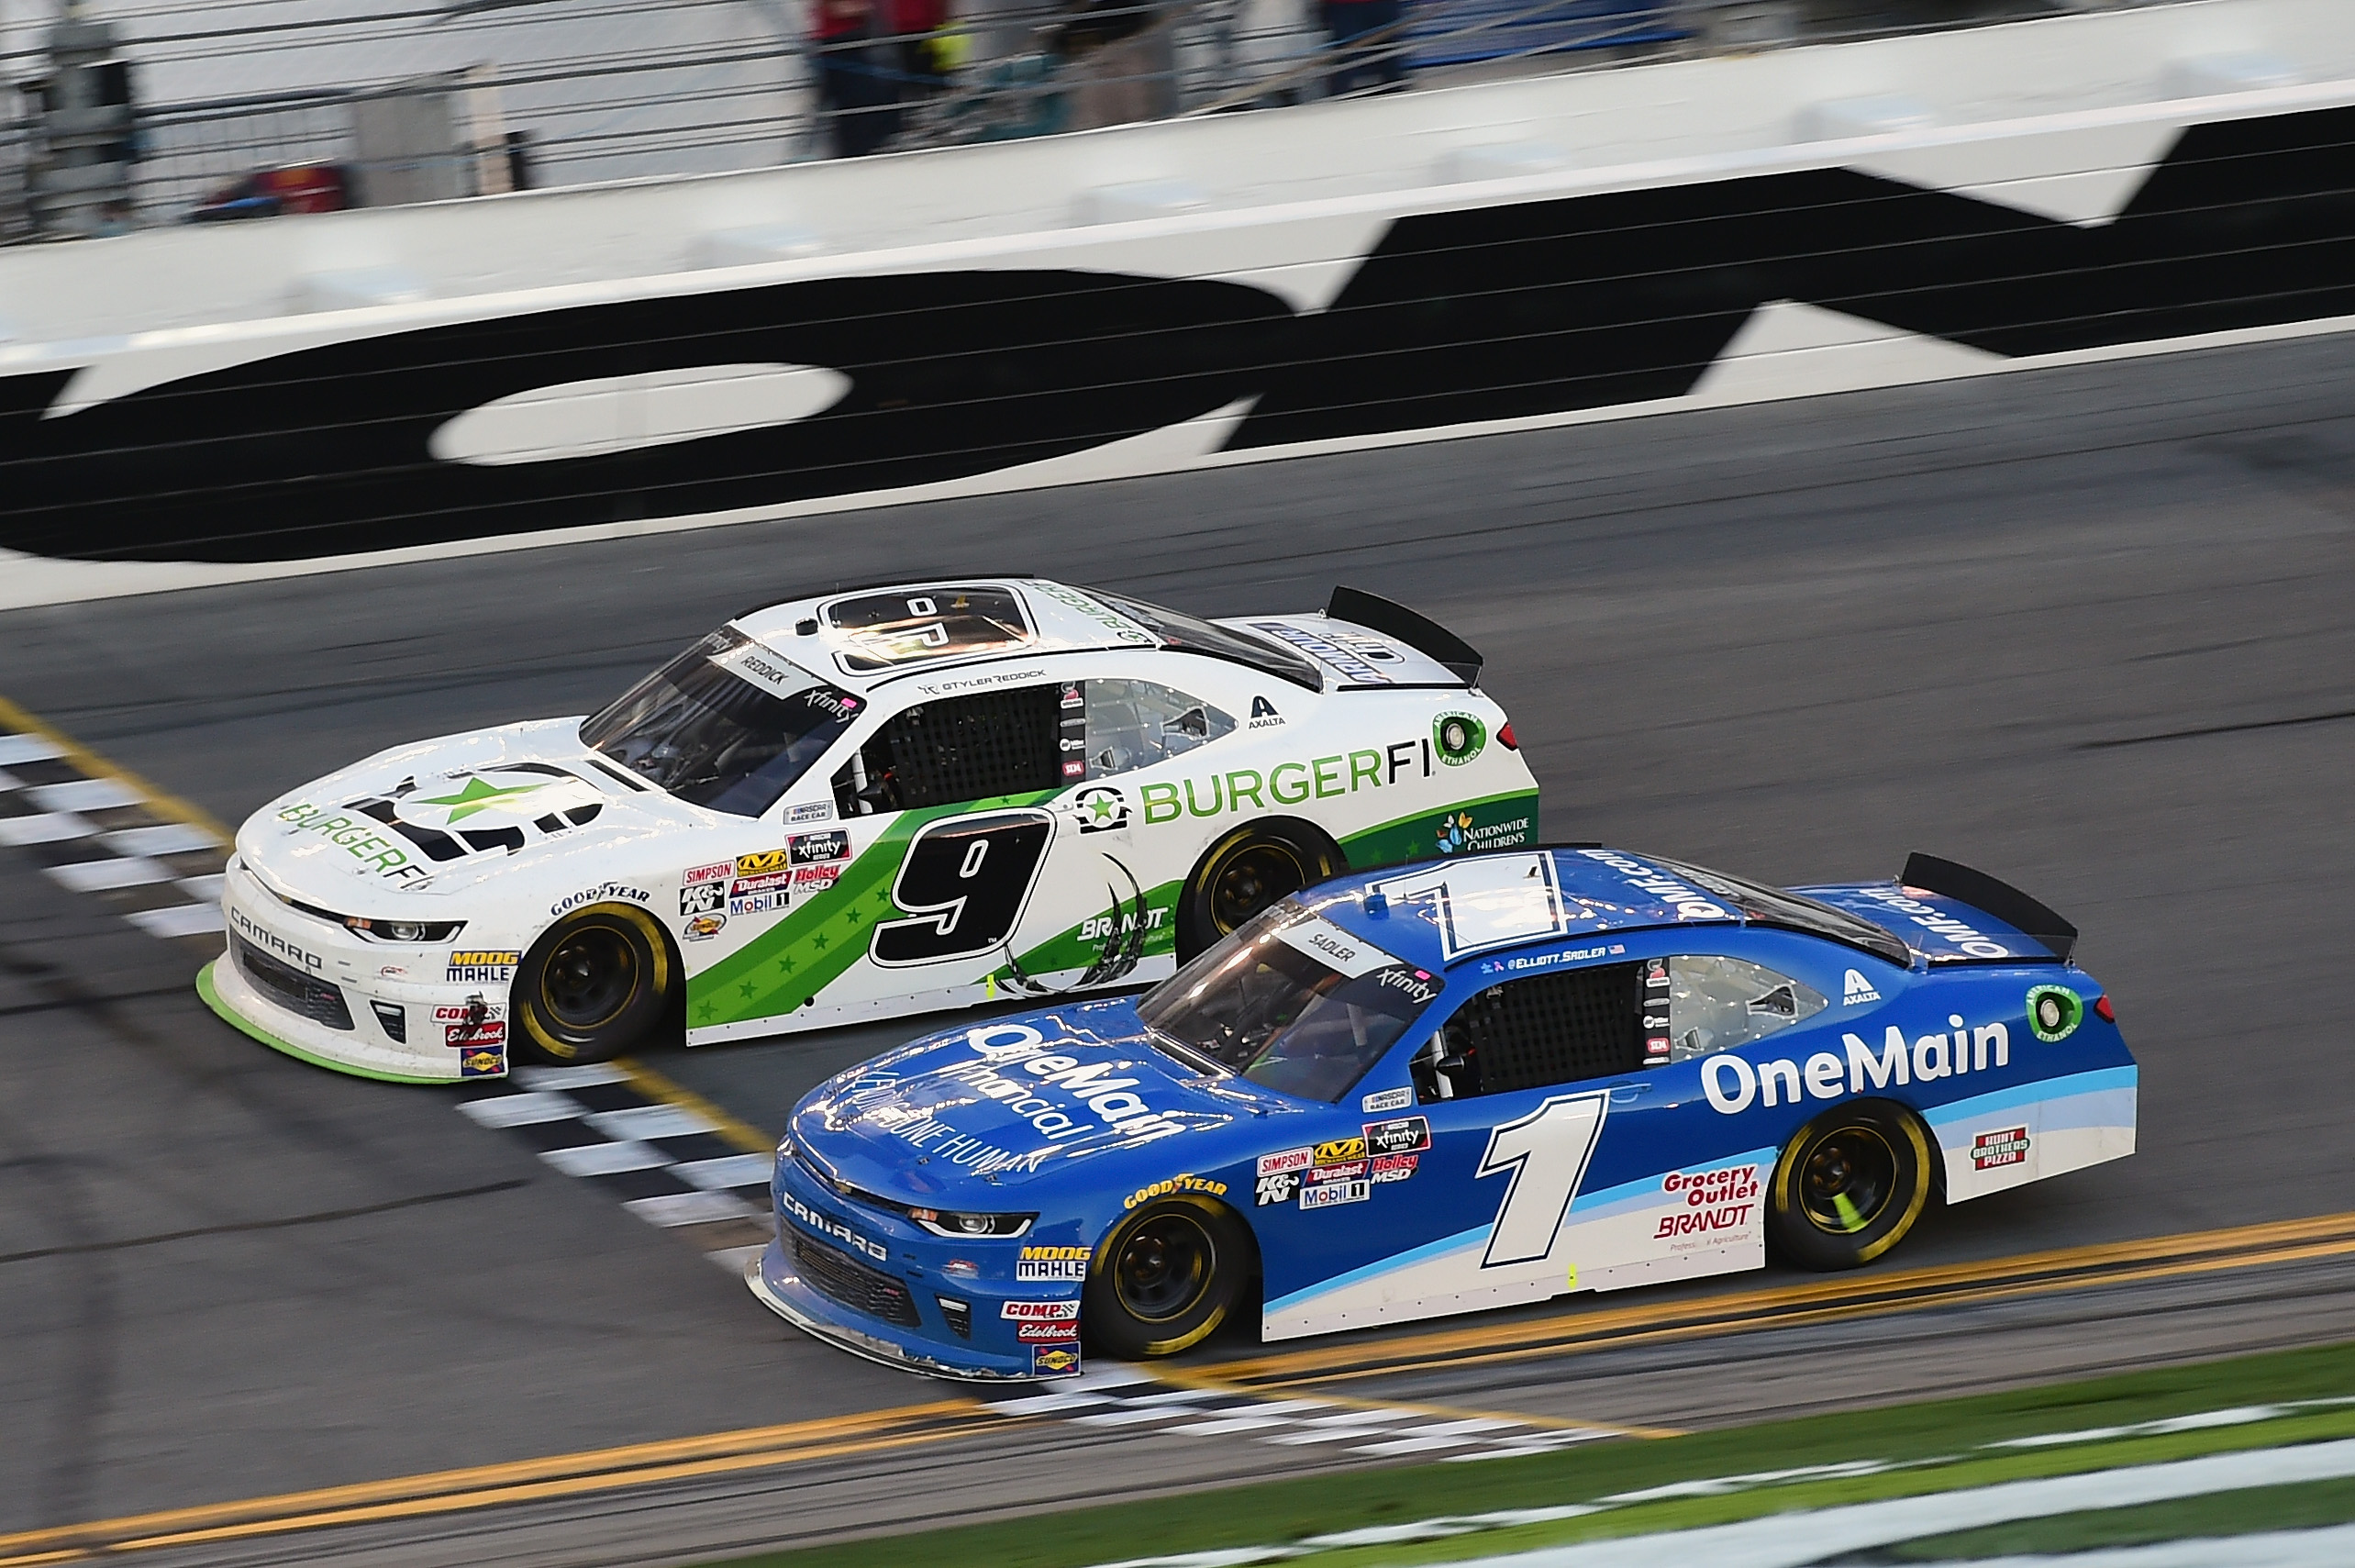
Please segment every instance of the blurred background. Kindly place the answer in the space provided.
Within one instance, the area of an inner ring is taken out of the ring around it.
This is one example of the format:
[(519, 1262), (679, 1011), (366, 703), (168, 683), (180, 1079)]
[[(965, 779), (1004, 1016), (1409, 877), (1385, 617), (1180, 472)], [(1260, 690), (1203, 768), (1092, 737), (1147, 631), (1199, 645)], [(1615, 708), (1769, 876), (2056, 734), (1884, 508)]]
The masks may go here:
[(2114, 8), (2150, 0), (0, 0), (0, 239), (120, 231), (142, 226), (428, 201), (610, 180), (741, 171), (837, 155), (1026, 137), (1149, 119), (1244, 111), (1319, 99)]

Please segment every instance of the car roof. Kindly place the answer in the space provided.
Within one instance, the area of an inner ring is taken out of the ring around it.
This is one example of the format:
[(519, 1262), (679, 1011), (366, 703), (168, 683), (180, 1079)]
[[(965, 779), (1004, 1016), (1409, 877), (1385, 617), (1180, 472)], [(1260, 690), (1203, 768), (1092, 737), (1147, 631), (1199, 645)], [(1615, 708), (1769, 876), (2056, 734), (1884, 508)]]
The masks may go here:
[(1652, 927), (1740, 923), (1741, 914), (1729, 902), (1652, 860), (1618, 850), (1581, 847), (1476, 853), (1345, 877), (1320, 885), (1311, 898), (1324, 918), (1394, 956), (1427, 968), (1444, 969), (1476, 954), (1488, 954), (1527, 945)]
[(861, 692), (900, 676), (983, 662), (1117, 649), (1158, 649), (1162, 641), (1155, 633), (1083, 591), (1044, 579), (979, 574), (867, 585), (791, 599), (738, 615), (732, 625), (784, 657), (836, 684)]

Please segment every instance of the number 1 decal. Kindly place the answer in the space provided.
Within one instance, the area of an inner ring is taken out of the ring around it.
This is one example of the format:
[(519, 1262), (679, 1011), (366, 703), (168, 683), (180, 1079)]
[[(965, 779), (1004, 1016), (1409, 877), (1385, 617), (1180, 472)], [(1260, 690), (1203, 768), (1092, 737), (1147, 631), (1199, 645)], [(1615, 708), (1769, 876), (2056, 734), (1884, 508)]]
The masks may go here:
[(1011, 810), (934, 822), (922, 828), (912, 840), (891, 891), (894, 904), (912, 917), (877, 924), (870, 951), (871, 960), (880, 966), (902, 966), (985, 955), (1007, 940), (1017, 928), (1054, 834), (1055, 817), (1041, 810)]
[(1474, 1178), (1511, 1173), (1482, 1265), (1485, 1268), (1542, 1261), (1548, 1256), (1587, 1170), (1608, 1109), (1608, 1090), (1550, 1098), (1529, 1115), (1494, 1129)]

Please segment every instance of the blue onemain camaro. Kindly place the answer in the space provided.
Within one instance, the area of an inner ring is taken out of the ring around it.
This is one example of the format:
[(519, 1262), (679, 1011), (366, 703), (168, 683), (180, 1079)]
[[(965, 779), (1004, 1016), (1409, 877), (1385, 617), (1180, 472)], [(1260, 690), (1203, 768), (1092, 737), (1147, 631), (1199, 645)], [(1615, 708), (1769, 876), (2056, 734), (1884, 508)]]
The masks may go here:
[(2132, 1152), (2138, 1073), (2098, 985), (2071, 962), (2075, 929), (2026, 895), (1971, 869), (1916, 854), (1897, 882), (1779, 890), (1652, 856), (1572, 846), (1477, 855), (1330, 882), (1280, 903), (1139, 998), (1076, 1003), (936, 1033), (835, 1078), (795, 1108), (772, 1182), (780, 1238), (747, 1273), (756, 1296), (792, 1322), (843, 1348), (935, 1374), (987, 1380), (1070, 1375), (1088, 1349), (1124, 1359), (1183, 1351), (1255, 1299), (1264, 1339), (1280, 1339), (1760, 1266), (1767, 1251), (1817, 1269), (1867, 1263), (1901, 1240), (1935, 1191), (1959, 1202)]

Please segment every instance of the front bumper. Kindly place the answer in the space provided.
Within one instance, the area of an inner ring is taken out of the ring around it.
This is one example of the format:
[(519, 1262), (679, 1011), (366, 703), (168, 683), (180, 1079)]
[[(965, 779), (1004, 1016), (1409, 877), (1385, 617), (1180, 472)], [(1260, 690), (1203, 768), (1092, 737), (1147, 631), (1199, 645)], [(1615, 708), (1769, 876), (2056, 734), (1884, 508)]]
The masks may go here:
[[(1072, 1285), (1016, 1284), (1008, 1278), (953, 1277), (939, 1268), (953, 1251), (980, 1251), (980, 1248), (908, 1234), (889, 1234), (884, 1248), (899, 1263), (895, 1269), (878, 1268), (801, 1226), (792, 1209), (813, 1213), (872, 1239), (888, 1234), (880, 1217), (843, 1204), (819, 1189), (794, 1161), (782, 1161), (773, 1184), (793, 1200), (772, 1202), (778, 1237), (745, 1270), (746, 1285), (763, 1306), (814, 1337), (868, 1359), (933, 1377), (997, 1384), (1078, 1374), (1077, 1318), (1056, 1328), (1069, 1338), (1035, 1346), (1019, 1340), (1020, 1324), (1005, 1317), (1006, 1303), (1070, 1302), (1078, 1293)], [(906, 1295), (916, 1324), (889, 1321), (840, 1300), (842, 1263)], [(836, 1258), (834, 1295), (822, 1288), (796, 1254), (802, 1248), (824, 1249)], [(942, 1307), (943, 1298), (964, 1305), (968, 1333), (958, 1334)], [(1004, 1258), (993, 1272), (1010, 1276), (1017, 1242), (997, 1242)], [(1056, 1364), (1042, 1366), (1041, 1351)]]
[[(428, 1084), (506, 1076), (508, 1068), (506, 985), (443, 982), (448, 967), (443, 949), (376, 943), (278, 902), (250, 873), (233, 862), (223, 884), (223, 915), (228, 934), (224, 956), (206, 966), (198, 978), (199, 995), (217, 1013), (246, 1034), (300, 1060), (346, 1073), (391, 1082)], [(483, 998), (480, 1020), (462, 1021), (475, 996)]]

